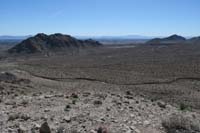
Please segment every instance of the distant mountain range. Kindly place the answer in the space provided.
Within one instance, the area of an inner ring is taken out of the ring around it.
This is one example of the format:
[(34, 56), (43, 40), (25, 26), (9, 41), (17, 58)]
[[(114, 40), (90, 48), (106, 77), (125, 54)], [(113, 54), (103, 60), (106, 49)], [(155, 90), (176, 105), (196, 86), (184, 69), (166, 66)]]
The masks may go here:
[(28, 38), (32, 36), (31, 35), (25, 36), (13, 36), (3, 35), (5, 36), (0, 36), (0, 40), (23, 40)]
[(189, 43), (187, 44), (192, 43), (199, 43), (200, 45), (200, 37), (194, 37), (190, 39), (187, 39), (181, 36), (175, 34), (168, 37), (164, 38), (155, 38), (150, 40), (145, 43), (154, 45), (159, 44), (176, 44), (180, 43), (178, 44)]
[(105, 39), (110, 40), (118, 39), (121, 40), (125, 39), (123, 40), (137, 39), (149, 39), (156, 38), (152, 36), (148, 36), (136, 35), (125, 35), (123, 36), (76, 36), (77, 38), (82, 39), (86, 39), (90, 38), (100, 40), (107, 40)]
[(30, 37), (8, 50), (9, 53), (34, 53), (41, 52), (39, 53), (45, 52), (59, 50), (63, 50), (71, 48), (78, 48), (93, 47), (97, 47), (102, 45), (102, 44), (96, 41), (90, 39), (86, 40), (79, 40), (69, 35), (64, 35), (59, 33), (50, 35), (46, 35), (46, 34), (41, 33), (31, 37)]
[[(120, 35), (122, 36), (118, 35), (120, 36), (73, 36), (76, 37), (78, 39), (89, 39), (104, 40), (121, 40), (125, 39), (123, 40), (139, 39), (143, 39), (147, 40), (155, 38), (164, 38), (161, 36), (151, 36), (135, 35)], [(33, 36), (34, 35), (18, 36), (2, 35), (1, 37), (0, 35), (0, 40), (23, 40)], [(185, 37), (188, 38), (193, 38), (191, 37)]]
[[(151, 39), (156, 37), (154, 36), (150, 36), (134, 35), (126, 35), (122, 36), (75, 36), (76, 38), (81, 39), (98, 39), (96, 40), (103, 39), (108, 39), (106, 40), (115, 39), (121, 39), (119, 40), (124, 39)], [(0, 36), (0, 40), (5, 40), (18, 39), (22, 40), (26, 39), (30, 37), (32, 37), (32, 35), (22, 36), (16, 36), (2, 35), (4, 36)]]

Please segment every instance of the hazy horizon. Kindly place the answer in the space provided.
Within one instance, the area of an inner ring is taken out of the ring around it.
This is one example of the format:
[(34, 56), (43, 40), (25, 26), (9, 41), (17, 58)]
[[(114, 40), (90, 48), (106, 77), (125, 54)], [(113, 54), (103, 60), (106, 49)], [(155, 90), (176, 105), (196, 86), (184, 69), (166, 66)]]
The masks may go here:
[(157, 0), (118, 0), (120, 1), (112, 0), (63, 0), (54, 1), (44, 0), (22, 0), (18, 1), (6, 0), (1, 0), (0, 5), (0, 14), (1, 20), (0, 29), (0, 35), (22, 36), (27, 35), (34, 35), (38, 33), (43, 33), (47, 34), (58, 33), (69, 34), (75, 36), (124, 36), (128, 35), (151, 36), (168, 36), (173, 34), (177, 34), (183, 36), (200, 36), (199, 30), (200, 16), (199, 18), (200, 7), (199, 9), (200, 1), (198, 0), (167, 0), (163, 1)]

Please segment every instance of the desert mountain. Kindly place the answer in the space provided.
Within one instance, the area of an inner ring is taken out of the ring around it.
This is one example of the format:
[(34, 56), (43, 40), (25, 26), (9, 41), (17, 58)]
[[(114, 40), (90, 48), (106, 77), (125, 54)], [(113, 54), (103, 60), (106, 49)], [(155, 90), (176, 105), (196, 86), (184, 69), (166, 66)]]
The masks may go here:
[(49, 51), (66, 49), (73, 48), (79, 48), (90, 47), (94, 47), (101, 46), (102, 44), (96, 41), (90, 39), (86, 40), (79, 40), (73, 37), (68, 35), (64, 35), (59, 33), (50, 35), (42, 34), (44, 33), (40, 33), (36, 35), (27, 39), (16, 45), (12, 48), (7, 51), (10, 53), (32, 53)]
[(188, 43), (196, 44), (200, 44), (200, 36), (198, 37), (194, 37), (190, 39), (187, 40)]
[(186, 40), (187, 39), (183, 37), (175, 34), (174, 35), (164, 38), (156, 38), (151, 40), (146, 43), (151, 44), (172, 44), (176, 43), (185, 42)]

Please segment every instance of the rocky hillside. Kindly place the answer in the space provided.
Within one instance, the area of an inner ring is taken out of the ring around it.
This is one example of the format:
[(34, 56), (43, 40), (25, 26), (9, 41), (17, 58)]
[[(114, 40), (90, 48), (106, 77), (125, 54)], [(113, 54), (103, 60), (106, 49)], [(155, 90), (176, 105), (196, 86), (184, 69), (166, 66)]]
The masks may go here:
[(176, 43), (185, 42), (186, 40), (187, 39), (181, 36), (179, 36), (175, 34), (175, 35), (170, 36), (165, 38), (156, 38), (151, 40), (146, 43), (151, 44), (172, 44)]
[(189, 43), (196, 44), (200, 44), (200, 36), (198, 37), (194, 37), (188, 40), (187, 42)]
[(31, 37), (23, 41), (7, 51), (10, 53), (33, 53), (50, 51), (72, 48), (78, 48), (91, 47), (95, 47), (103, 45), (98, 42), (90, 39), (88, 40), (79, 40), (75, 38), (68, 35), (58, 34), (47, 35), (42, 33), (40, 33), (33, 37)]
[[(0, 133), (200, 133), (200, 115), (191, 111), (187, 111), (186, 107), (178, 108), (173, 106), (160, 100), (152, 100), (148, 99), (144, 96), (135, 94), (132, 90), (127, 90), (121, 89), (116, 86), (108, 85), (100, 83), (88, 82), (84, 82), (84, 86), (80, 86), (80, 83), (71, 85), (68, 82), (63, 89), (59, 87), (62, 83), (60, 81), (56, 81), (35, 77), (24, 71), (14, 70), (11, 72), (0, 73), (0, 77), (4, 77), (5, 80), (0, 81), (0, 128)], [(22, 81), (22, 77), (28, 78), (23, 80), (29, 80), (29, 82), (16, 82), (16, 80)]]

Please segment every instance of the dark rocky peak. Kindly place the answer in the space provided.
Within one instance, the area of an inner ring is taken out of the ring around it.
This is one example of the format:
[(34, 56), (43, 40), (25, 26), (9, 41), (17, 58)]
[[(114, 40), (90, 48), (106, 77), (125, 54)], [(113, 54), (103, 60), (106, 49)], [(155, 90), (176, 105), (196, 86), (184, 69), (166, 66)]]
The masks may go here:
[(175, 34), (173, 35), (172, 35), (166, 38), (164, 38), (165, 40), (176, 41), (185, 41), (187, 39), (183, 37), (176, 34)]
[(92, 46), (97, 47), (95, 46), (99, 46), (103, 45), (98, 42), (90, 39), (88, 40), (79, 40), (69, 35), (65, 35), (58, 33), (50, 35), (47, 35), (43, 33), (39, 33), (33, 37), (31, 37), (23, 41), (7, 51), (10, 53), (31, 53), (42, 52), (55, 51), (63, 50), (67, 48), (81, 48), (89, 46), (91, 47)]
[(47, 35), (43, 33), (39, 33), (32, 38), (39, 38), (43, 40), (49, 37), (47, 36), (49, 35)]
[(146, 43), (154, 45), (155, 43), (155, 45), (160, 44), (174, 44), (186, 42), (186, 38), (183, 37), (175, 34), (168, 37), (164, 38), (156, 38), (149, 41)]

